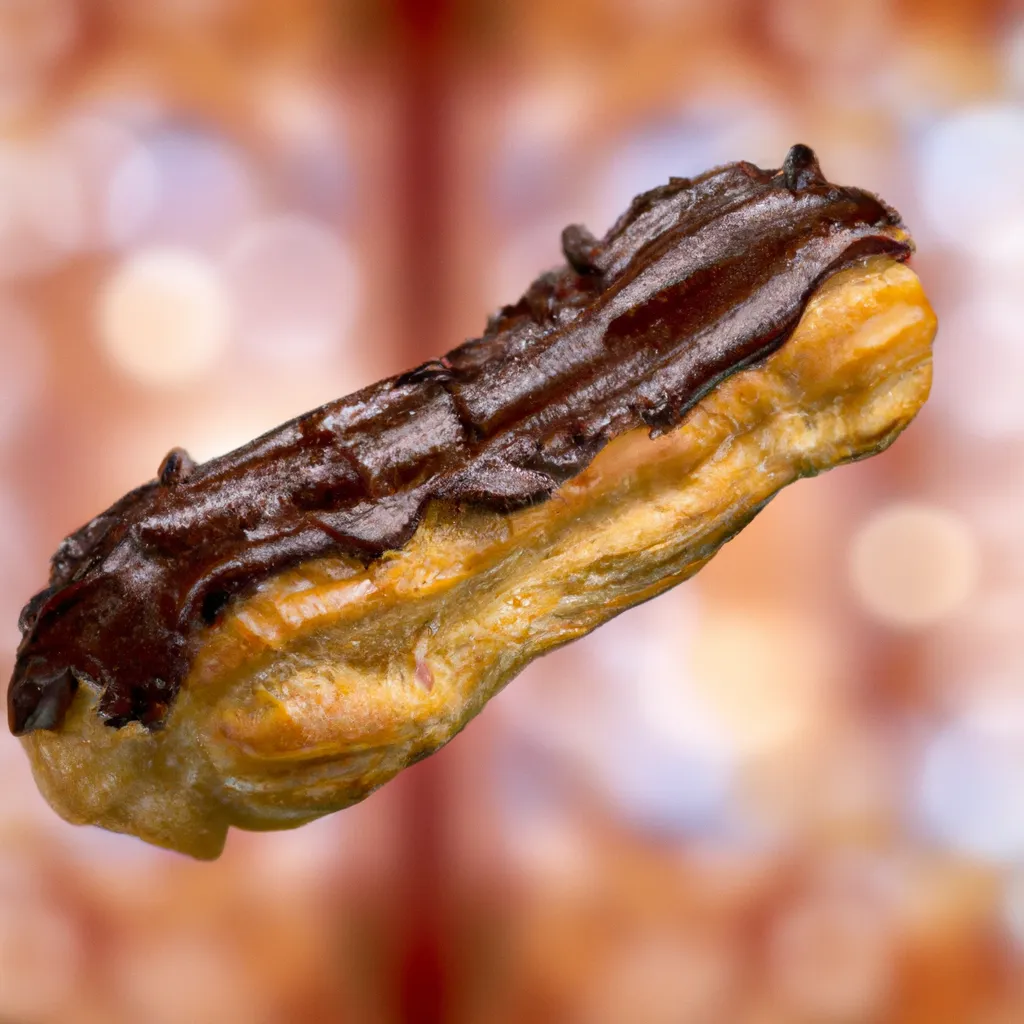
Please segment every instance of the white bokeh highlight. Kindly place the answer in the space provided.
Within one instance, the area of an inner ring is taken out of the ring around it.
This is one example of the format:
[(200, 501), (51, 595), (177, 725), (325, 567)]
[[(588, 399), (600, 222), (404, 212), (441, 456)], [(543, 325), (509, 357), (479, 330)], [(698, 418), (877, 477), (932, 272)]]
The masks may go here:
[(923, 628), (939, 622), (961, 608), (976, 587), (979, 570), (979, 557), (976, 540), (967, 522), (951, 511), (918, 502), (904, 502), (883, 508), (867, 520), (854, 536), (849, 553), (849, 577), (858, 602), (871, 617), (888, 626), (905, 629)]
[(358, 297), (356, 262), (347, 245), (325, 225), (307, 217), (284, 216), (257, 222), (244, 230), (232, 245), (224, 262), (224, 274), (235, 312), (240, 344), (264, 361), (308, 370), (310, 364), (340, 352), (345, 334), (352, 321)]
[(942, 350), (938, 356), (932, 401), (969, 437), (992, 441), (1024, 435), (1024, 404), (1020, 385), (1024, 378), (1024, 345), (1022, 339), (1020, 311), (1016, 302), (1016, 285), (1006, 280), (1004, 287), (996, 288), (979, 283), (971, 289), (971, 295), (942, 317), (940, 338)]
[(225, 139), (203, 129), (168, 122), (139, 136), (137, 147), (125, 157), (112, 177), (105, 210), (111, 241), (122, 246), (158, 245), (188, 247), (215, 257), (259, 213), (262, 203), (261, 187), (245, 153)]
[(1019, 695), (979, 700), (963, 714), (955, 718), (930, 739), (923, 758), (918, 795), (921, 816), (927, 832), (942, 843), (963, 854), (1001, 864), (1010, 864), (1024, 859), (1024, 747), (1024, 702)]
[(949, 246), (981, 259), (996, 260), (1024, 257), (1024, 123), (1024, 111), (1017, 104), (1001, 103), (963, 108), (933, 125), (923, 138), (919, 155), (919, 197), (928, 228)]
[(120, 371), (140, 383), (153, 386), (177, 386), (200, 378), (217, 362), (227, 347), (231, 325), (230, 305), (216, 266), (201, 256), (183, 249), (161, 248), (137, 252), (120, 264), (101, 295), (99, 318), (100, 336), (107, 355)]

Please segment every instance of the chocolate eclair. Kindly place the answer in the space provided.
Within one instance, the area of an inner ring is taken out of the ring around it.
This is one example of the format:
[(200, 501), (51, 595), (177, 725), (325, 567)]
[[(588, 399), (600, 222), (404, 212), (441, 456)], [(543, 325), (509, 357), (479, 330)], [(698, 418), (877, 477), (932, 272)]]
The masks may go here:
[(519, 300), (492, 317), (483, 335), (438, 358), (304, 415), (225, 456), (197, 465), (180, 449), (172, 450), (151, 480), (67, 538), (53, 557), (49, 585), (26, 605), (8, 706), (11, 729), (24, 738), (39, 786), (58, 812), (202, 857), (217, 856), (229, 828), (286, 828), (351, 804), (452, 737), (527, 662), (693, 574), (786, 483), (885, 449), (928, 397), (935, 318), (907, 260), (913, 245), (896, 212), (867, 191), (829, 184), (809, 149), (796, 145), (778, 171), (735, 163), (643, 193), (601, 240), (576, 225), (562, 233), (566, 265), (539, 277)]

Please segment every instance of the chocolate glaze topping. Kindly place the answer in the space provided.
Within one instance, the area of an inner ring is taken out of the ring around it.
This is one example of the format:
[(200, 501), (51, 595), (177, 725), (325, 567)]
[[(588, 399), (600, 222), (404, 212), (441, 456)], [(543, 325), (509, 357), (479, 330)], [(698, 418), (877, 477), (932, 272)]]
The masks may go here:
[(409, 541), (430, 498), (481, 505), (502, 512), (545, 500), (561, 483), (581, 472), (611, 438), (645, 424), (653, 435), (676, 426), (689, 408), (721, 379), (778, 348), (792, 331), (813, 291), (830, 274), (872, 253), (906, 258), (910, 246), (896, 213), (869, 192), (828, 184), (809, 148), (795, 145), (778, 172), (740, 162), (643, 193), (600, 241), (578, 225), (564, 230), (566, 266), (538, 277), (518, 302), (499, 310), (482, 335), (441, 357), (292, 420), (233, 452), (198, 466), (179, 448), (168, 453), (156, 476), (63, 541), (53, 558), (49, 584), (21, 612), (22, 639), (7, 702), (13, 732), (58, 728), (79, 684), (100, 688), (100, 713), (112, 727), (136, 720), (154, 728), (163, 720), (187, 673), (195, 648), (229, 601), (289, 566), (335, 552), (371, 560)]

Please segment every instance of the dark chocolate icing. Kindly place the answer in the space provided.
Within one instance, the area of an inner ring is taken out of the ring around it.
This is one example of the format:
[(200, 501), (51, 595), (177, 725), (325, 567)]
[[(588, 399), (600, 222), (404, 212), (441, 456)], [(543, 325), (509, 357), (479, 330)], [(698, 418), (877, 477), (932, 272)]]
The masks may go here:
[(370, 560), (409, 541), (430, 498), (478, 504), (503, 512), (546, 499), (556, 487), (584, 469), (612, 437), (646, 424), (653, 434), (672, 428), (699, 398), (725, 376), (775, 350), (792, 331), (810, 296), (826, 276), (872, 253), (905, 258), (910, 249), (897, 214), (869, 192), (828, 184), (809, 149), (796, 145), (778, 172), (737, 162), (690, 180), (678, 178), (637, 198), (601, 241), (575, 225), (562, 234), (567, 266), (540, 276), (516, 304), (505, 307), (490, 321), (483, 336), (416, 368), (302, 416), (224, 456), (196, 466), (180, 448), (167, 455), (155, 480), (132, 492), (64, 541), (53, 558), (49, 587), (30, 601), (21, 616), (22, 641), (8, 697), (9, 723), (15, 733), (59, 726), (79, 683), (100, 688), (100, 713), (112, 727), (136, 720), (155, 728), (165, 716), (187, 672), (197, 642), (230, 600), (286, 567), (339, 551)]

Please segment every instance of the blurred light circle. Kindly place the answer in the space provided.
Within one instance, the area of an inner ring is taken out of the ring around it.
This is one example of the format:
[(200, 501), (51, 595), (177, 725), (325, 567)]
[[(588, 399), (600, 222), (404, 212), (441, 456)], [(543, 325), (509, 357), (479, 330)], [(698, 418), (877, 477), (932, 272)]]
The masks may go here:
[(268, 361), (308, 368), (310, 361), (341, 353), (343, 337), (351, 322), (358, 299), (357, 267), (348, 247), (325, 225), (296, 215), (262, 221), (246, 229), (229, 250), (223, 268), (234, 306), (240, 342)]
[(69, 118), (56, 131), (53, 139), (56, 160), (74, 173), (81, 207), (82, 235), (79, 243), (95, 247), (117, 245), (127, 240), (150, 213), (157, 197), (156, 171), (152, 160), (133, 132), (115, 119), (88, 113), (80, 113)]
[(101, 295), (100, 314), (101, 339), (110, 358), (118, 368), (141, 383), (152, 385), (178, 385), (198, 378), (216, 362), (227, 345), (231, 323), (229, 305), (216, 267), (199, 255), (185, 250), (167, 248), (140, 251), (127, 259), (117, 270)]
[(331, 102), (332, 97), (329, 92), (316, 86), (313, 82), (302, 80), (289, 73), (270, 73), (263, 76), (255, 83), (260, 119), (270, 134), (285, 148), (316, 148), (326, 143), (337, 144), (337, 113)]
[(1024, 125), (1024, 111), (1016, 104), (995, 104), (964, 109), (935, 124), (924, 136), (920, 156), (920, 200), (931, 229), (953, 247), (967, 250), (981, 259), (994, 260), (1024, 256)]
[(667, 182), (670, 177), (696, 176), (712, 168), (735, 160), (740, 156), (766, 167), (780, 166), (791, 139), (791, 130), (785, 122), (785, 112), (775, 106), (746, 98), (709, 93), (690, 101), (673, 115), (641, 125), (614, 150), (596, 184), (600, 217), (599, 234), (611, 225), (635, 195)]
[(1024, 857), (1024, 753), (1024, 703), (1019, 699), (984, 700), (936, 734), (925, 751), (919, 785), (919, 803), (925, 826), (931, 834), (959, 852), (998, 863), (1018, 862)]
[(973, 296), (942, 317), (943, 360), (946, 364), (944, 372), (936, 372), (934, 387), (935, 404), (972, 435), (992, 439), (1024, 434), (1024, 394), (1021, 383), (1024, 378), (1024, 348), (1021, 331), (1021, 314), (1016, 305), (1012, 284), (1000, 291), (990, 288), (975, 288)]
[(661, 833), (692, 833), (724, 825), (735, 774), (733, 751), (725, 733), (695, 687), (687, 666), (690, 637), (696, 616), (693, 602), (677, 593), (646, 604), (614, 619), (580, 644), (574, 653), (587, 659), (588, 690), (586, 714), (595, 728), (580, 751), (592, 777), (598, 781), (621, 817), (640, 828)]
[(695, 632), (692, 654), (693, 673), (712, 712), (744, 758), (784, 748), (804, 736), (823, 712), (822, 694), (828, 684), (827, 652), (821, 631), (794, 613), (716, 609), (705, 612)]
[(527, 669), (517, 685), (506, 690), (499, 703), (509, 725), (529, 746), (566, 765), (565, 772), (588, 781), (622, 819), (638, 829), (670, 835), (728, 828), (728, 804), (735, 776), (734, 756), (726, 735), (696, 691), (687, 669), (689, 603), (677, 593), (629, 610), (571, 648), (556, 653)]
[(876, 62), (883, 59), (889, 34), (891, 15), (886, 0), (862, 0), (854, 4), (841, 0), (816, 0), (812, 4), (802, 0), (777, 0), (766, 7), (770, 33), (789, 55), (832, 69), (838, 65), (855, 68), (863, 74)]
[(506, 837), (509, 852), (517, 867), (533, 876), (555, 883), (564, 891), (580, 891), (592, 887), (595, 881), (594, 849), (568, 815), (525, 815), (520, 812), (515, 818), (515, 826)]
[(125, 155), (111, 175), (103, 207), (106, 236), (112, 246), (124, 246), (139, 236), (152, 217), (159, 199), (160, 189), (159, 170), (151, 153), (140, 145)]
[(698, 692), (687, 663), (699, 617), (697, 602), (692, 593), (677, 591), (654, 602), (647, 603), (608, 623), (587, 641), (587, 649), (594, 659), (594, 669), (606, 677), (622, 702), (622, 713), (628, 712), (645, 735), (659, 736), (675, 744), (698, 748), (720, 746), (726, 741)]
[(3, 384), (4, 399), (0, 406), (0, 441), (16, 430), (23, 420), (28, 409), (40, 393), (46, 372), (47, 352), (45, 341), (36, 322), (22, 307), (7, 299), (0, 299), (0, 378)]
[(122, 245), (144, 241), (150, 244), (177, 245), (214, 252), (251, 220), (258, 205), (258, 191), (252, 172), (237, 149), (212, 132), (201, 127), (166, 123), (139, 139), (139, 148), (128, 155), (112, 179), (105, 212), (112, 236)]
[(848, 1022), (884, 1019), (893, 984), (893, 937), (888, 912), (873, 900), (862, 895), (826, 892), (809, 895), (787, 908), (771, 932), (770, 967), (773, 984), (795, 1020)]
[[(206, 928), (191, 926), (169, 914), (164, 927), (140, 930), (131, 942), (124, 945), (110, 965), (106, 982), (128, 1011), (122, 1019), (144, 1021), (148, 1024), (179, 1024), (184, 1021), (197, 1022), (244, 1021), (254, 1024), (267, 1024), (272, 1018), (263, 1002), (267, 990), (252, 981), (253, 965), (245, 960), (246, 947), (235, 938), (239, 933), (214, 924)], [(175, 897), (165, 894), (157, 906), (171, 905)], [(180, 883), (186, 895), (192, 893), (185, 883)]]
[(296, 890), (318, 888), (329, 871), (352, 854), (345, 846), (354, 839), (351, 824), (344, 816), (334, 815), (315, 820), (299, 831), (289, 830), (263, 834), (260, 838), (269, 841), (246, 844), (247, 869), (253, 879), (263, 874), (268, 899), (272, 893), (286, 902), (296, 894)]
[(347, 143), (343, 130), (344, 112), (337, 93), (315, 79), (298, 76), (293, 69), (264, 72), (253, 84), (256, 111), (262, 128), (274, 148), (274, 173), (285, 191), (297, 198), (303, 209), (319, 211), (320, 215), (336, 217), (345, 209), (352, 192), (352, 175)]
[(870, 615), (887, 625), (907, 629), (923, 628), (942, 620), (962, 606), (974, 589), (978, 573), (978, 554), (975, 539), (966, 522), (954, 513), (930, 505), (909, 502), (892, 505), (875, 514), (857, 532), (850, 547), (849, 572), (853, 588), (861, 604)]
[(660, 737), (645, 737), (627, 729), (614, 739), (610, 728), (603, 743), (589, 750), (591, 769), (615, 804), (618, 815), (636, 828), (667, 835), (719, 831), (728, 826), (728, 805), (735, 778), (734, 764), (725, 745), (712, 743), (677, 746)]
[(510, 218), (538, 208), (538, 198), (550, 194), (554, 182), (564, 177), (569, 145), (575, 131), (594, 99), (594, 92), (584, 69), (574, 68), (545, 78), (519, 90), (505, 109), (501, 142), (497, 151), (491, 188), (495, 205)]
[(0, 143), (0, 276), (15, 277), (42, 273), (51, 269), (80, 246), (84, 233), (84, 211), (79, 183), (73, 169), (56, 149), (46, 141), (29, 143)]
[(679, 927), (650, 925), (643, 929), (633, 929), (620, 936), (613, 951), (595, 964), (591, 983), (582, 988), (583, 1013), (570, 1019), (586, 1024), (677, 1024), (682, 1022), (719, 1021), (727, 1019), (742, 977), (742, 967), (739, 948), (714, 934), (687, 933)]

